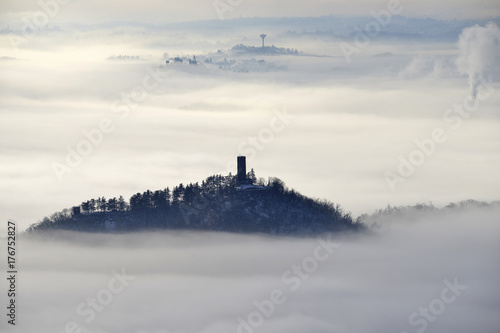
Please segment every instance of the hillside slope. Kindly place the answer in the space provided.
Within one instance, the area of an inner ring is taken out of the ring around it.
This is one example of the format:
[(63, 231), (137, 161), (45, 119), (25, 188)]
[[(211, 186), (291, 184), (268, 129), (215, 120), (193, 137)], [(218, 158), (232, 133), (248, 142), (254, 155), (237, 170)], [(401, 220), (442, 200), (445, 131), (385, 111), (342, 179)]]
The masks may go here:
[(352, 231), (362, 229), (361, 224), (355, 223), (349, 214), (344, 213), (340, 206), (324, 201), (308, 198), (293, 190), (288, 189), (280, 179), (272, 178), (265, 185), (262, 179), (258, 182), (252, 170), (247, 177), (260, 186), (243, 188), (236, 186), (236, 177), (231, 174), (227, 176), (215, 175), (209, 177), (200, 184), (178, 185), (171, 192), (169, 188), (155, 191), (147, 191), (133, 195), (128, 203), (122, 197), (109, 199), (101, 198), (85, 201), (81, 205), (55, 213), (30, 227), (27, 231), (32, 232), (52, 230), (66, 230), (92, 232), (127, 232), (156, 229), (199, 230), (234, 232), (255, 232), (271, 234), (292, 235), (317, 234), (324, 232)]

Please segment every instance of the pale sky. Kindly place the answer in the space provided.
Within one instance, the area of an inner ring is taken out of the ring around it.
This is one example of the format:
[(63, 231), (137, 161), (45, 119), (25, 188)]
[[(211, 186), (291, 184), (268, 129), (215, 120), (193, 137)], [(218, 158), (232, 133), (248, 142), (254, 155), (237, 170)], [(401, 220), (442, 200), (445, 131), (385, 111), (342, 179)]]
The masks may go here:
[[(168, 1), (146, 0), (142, 1), (94, 0), (61, 0), (51, 21), (55, 23), (62, 22), (95, 23), (103, 23), (116, 21), (135, 22), (162, 23), (185, 21), (220, 19), (216, 7), (223, 13), (223, 17), (227, 19), (243, 17), (295, 17), (332, 15), (355, 16), (369, 16), (371, 11), (378, 12), (387, 8), (392, 1), (382, 0), (359, 0), (355, 1), (343, 0), (314, 0), (310, 1), (298, 0), (289, 1), (269, 0), (206, 0)], [(427, 16), (442, 19), (471, 19), (497, 17), (500, 13), (500, 4), (494, 0), (461, 1), (453, 0), (422, 0), (418, 1), (402, 0), (396, 0), (394, 6), (401, 9), (400, 15), (419, 17)], [(27, 15), (34, 15), (41, 7), (38, 1), (20, 0), (22, 1), (6, 0), (0, 6), (0, 18), (4, 21), (14, 24)], [(51, 3), (45, 8), (56, 8), (55, 1), (47, 0), (40, 3)]]

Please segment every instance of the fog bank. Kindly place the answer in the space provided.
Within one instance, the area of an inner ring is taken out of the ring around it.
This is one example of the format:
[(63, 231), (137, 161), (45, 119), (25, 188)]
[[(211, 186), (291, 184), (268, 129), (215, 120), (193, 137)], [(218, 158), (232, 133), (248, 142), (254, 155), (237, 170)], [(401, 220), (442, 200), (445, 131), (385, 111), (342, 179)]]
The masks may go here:
[[(428, 332), (497, 332), (500, 322), (497, 315), (500, 307), (500, 293), (497, 287), (497, 277), (500, 272), (498, 256), (500, 229), (498, 208), (437, 215), (424, 220), (408, 217), (393, 223), (382, 231), (357, 235), (317, 238), (276, 238), (264, 236), (209, 233), (145, 233), (118, 235), (63, 234), (60, 238), (41, 240), (22, 238), (19, 247), (19, 287), (18, 332), (64, 332), (65, 325), (77, 325), (84, 332), (305, 332), (416, 332), (420, 330)], [(15, 332), (2, 321), (2, 331)]]

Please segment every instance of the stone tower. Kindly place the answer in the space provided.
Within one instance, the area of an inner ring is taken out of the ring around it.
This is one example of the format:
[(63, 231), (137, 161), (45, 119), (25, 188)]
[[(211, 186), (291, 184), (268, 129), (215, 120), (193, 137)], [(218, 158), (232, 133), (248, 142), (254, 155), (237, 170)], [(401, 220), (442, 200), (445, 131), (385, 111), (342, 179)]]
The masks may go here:
[(246, 163), (246, 157), (244, 156), (238, 156), (237, 159), (237, 184), (239, 185), (246, 184), (247, 182)]

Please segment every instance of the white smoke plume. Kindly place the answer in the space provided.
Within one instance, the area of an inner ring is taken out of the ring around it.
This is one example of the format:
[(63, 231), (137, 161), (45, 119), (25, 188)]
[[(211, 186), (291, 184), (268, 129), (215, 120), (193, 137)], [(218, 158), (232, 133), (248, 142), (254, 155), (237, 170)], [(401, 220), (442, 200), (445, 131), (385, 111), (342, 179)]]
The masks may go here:
[(491, 73), (495, 69), (500, 67), (500, 30), (496, 24), (489, 23), (484, 27), (477, 25), (464, 29), (460, 36), (458, 44), (461, 54), (458, 60), (458, 67), (461, 72), (469, 75), (469, 80), (471, 96), (474, 100), (476, 98), (478, 91), (480, 77)]

